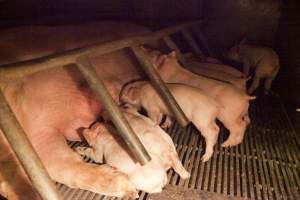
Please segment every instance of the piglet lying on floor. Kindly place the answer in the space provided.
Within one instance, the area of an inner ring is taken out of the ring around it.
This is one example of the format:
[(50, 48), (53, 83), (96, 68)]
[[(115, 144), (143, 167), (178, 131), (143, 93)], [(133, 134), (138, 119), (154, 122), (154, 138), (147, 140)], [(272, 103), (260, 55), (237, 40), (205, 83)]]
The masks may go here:
[[(176, 83), (169, 83), (165, 85), (167, 86), (174, 97), (185, 114), (188, 118), (197, 128), (201, 133), (205, 139), (206, 143), (206, 149), (205, 153), (202, 158), (202, 161), (207, 161), (212, 156), (213, 152), (213, 147), (216, 143), (219, 131), (219, 127), (217, 126), (215, 121), (218, 114), (218, 108), (217, 104), (214, 99), (204, 94), (204, 92), (200, 89), (182, 84)], [(138, 108), (142, 107), (147, 110), (148, 115), (156, 124), (160, 123), (164, 114), (170, 116), (171, 114), (152, 86), (148, 82), (142, 81), (138, 81), (133, 83), (126, 86), (121, 94), (121, 101), (126, 102), (137, 107)], [(167, 124), (170, 120), (167, 116)]]
[(91, 147), (77, 147), (76, 150), (79, 154), (88, 156), (97, 162), (102, 163), (104, 158), (107, 164), (117, 168), (120, 171), (128, 175), (130, 180), (138, 190), (142, 190), (151, 193), (161, 192), (163, 187), (167, 184), (167, 177), (166, 170), (172, 167), (179, 174), (181, 178), (189, 178), (190, 174), (185, 170), (180, 161), (172, 140), (159, 126), (153, 123), (150, 119), (139, 114), (135, 111), (130, 109), (124, 109), (124, 114), (133, 129), (149, 153), (152, 159), (150, 162), (143, 166), (142, 166), (129, 155), (124, 143), (123, 143), (116, 137), (115, 130), (112, 126), (105, 124), (97, 123), (93, 125), (91, 129), (86, 129), (82, 132), (85, 138)]

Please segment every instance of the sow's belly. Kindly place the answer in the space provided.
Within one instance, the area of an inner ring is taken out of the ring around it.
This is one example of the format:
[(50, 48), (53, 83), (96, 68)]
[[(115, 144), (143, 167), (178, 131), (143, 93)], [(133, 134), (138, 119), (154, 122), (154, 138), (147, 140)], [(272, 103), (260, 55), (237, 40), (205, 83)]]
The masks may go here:
[[(28, 135), (32, 137), (32, 140), (39, 140), (38, 137), (42, 141), (44, 136), (40, 136), (41, 132), (50, 127), (56, 129), (65, 136), (68, 140), (80, 140), (80, 129), (89, 127), (102, 113), (103, 109), (100, 102), (96, 97), (95, 93), (90, 88), (80, 72), (74, 64), (69, 66), (59, 67), (50, 69), (33, 74), (23, 78), (18, 81), (14, 80), (5, 87), (4, 90), (10, 104)], [(118, 103), (119, 92), (124, 84), (134, 79), (143, 77), (136, 60), (133, 56), (132, 52), (126, 49), (114, 52), (93, 58), (91, 60), (99, 78), (101, 78), (112, 97)]]

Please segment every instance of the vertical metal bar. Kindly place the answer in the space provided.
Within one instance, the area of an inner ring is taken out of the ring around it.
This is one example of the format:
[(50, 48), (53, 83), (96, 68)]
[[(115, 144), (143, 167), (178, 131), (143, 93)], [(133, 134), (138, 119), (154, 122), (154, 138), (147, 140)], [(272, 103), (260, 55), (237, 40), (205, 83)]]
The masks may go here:
[(131, 152), (136, 159), (143, 165), (150, 161), (151, 159), (148, 153), (143, 145), (130, 126), (117, 105), (112, 98), (101, 79), (97, 77), (96, 71), (95, 70), (89, 61), (87, 57), (81, 57), (76, 60), (77, 66), (87, 81), (91, 88), (92, 88), (103, 105), (108, 112), (112, 121), (116, 127), (120, 135), (128, 146)]
[(1, 90), (0, 93), (0, 125), (1, 129), (19, 160), (28, 176), (32, 182), (33, 185), (39, 193), (41, 197), (45, 200), (57, 200), (61, 199), (59, 196), (54, 184), (43, 165), (38, 156), (34, 150), (32, 145), (28, 139), (24, 131), (14, 115), (5, 98)]
[(163, 39), (163, 40), (169, 48), (175, 51), (177, 55), (178, 59), (183, 66), (187, 66), (187, 63), (183, 55), (180, 50), (177, 46), (175, 42), (169, 37), (171, 36), (165, 36)]
[(202, 61), (205, 61), (205, 56), (197, 44), (197, 42), (190, 33), (187, 29), (184, 29), (181, 31), (185, 39), (192, 49), (193, 49), (194, 53), (196, 53), (197, 57)]
[(206, 39), (203, 33), (198, 26), (193, 26), (192, 29), (196, 34), (196, 36), (198, 39), (202, 44), (206, 50), (209, 55), (210, 56), (214, 56), (214, 53), (210, 48), (207, 41), (207, 37)]
[(171, 112), (181, 126), (186, 126), (189, 122), (189, 121), (180, 107), (177, 103), (175, 99), (172, 95), (169, 90), (165, 85), (157, 71), (154, 68), (152, 64), (147, 58), (147, 57), (144, 53), (139, 47), (135, 46), (131, 47), (134, 53), (138, 59), (144, 71), (148, 76), (151, 82), (158, 93), (160, 95)]

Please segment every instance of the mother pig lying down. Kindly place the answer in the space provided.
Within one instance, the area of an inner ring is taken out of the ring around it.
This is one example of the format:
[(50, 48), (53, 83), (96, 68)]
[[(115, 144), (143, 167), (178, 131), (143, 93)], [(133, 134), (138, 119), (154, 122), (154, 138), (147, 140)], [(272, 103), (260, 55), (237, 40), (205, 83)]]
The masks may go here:
[[(122, 197), (136, 192), (134, 185), (130, 182), (127, 175), (108, 165), (97, 165), (83, 162), (78, 154), (73, 151), (66, 143), (66, 139), (73, 141), (80, 140), (81, 130), (90, 126), (102, 113), (103, 107), (87, 84), (80, 72), (73, 63), (67, 66), (60, 66), (32, 74), (22, 78), (0, 82), (0, 87), (12, 109), (49, 174), (54, 181), (59, 182), (73, 188), (78, 188), (106, 195)], [(94, 37), (87, 37), (85, 25), (76, 26), (76, 31), (71, 27), (65, 29), (63, 25), (55, 28), (27, 26), (28, 34), (23, 35), (24, 27), (17, 28), (20, 31), (1, 31), (0, 38), (0, 44), (8, 47), (9, 52), (4, 53), (0, 60), (2, 64), (36, 57), (72, 48), (79, 47), (86, 44), (90, 44), (96, 41), (100, 43), (129, 36), (134, 36), (149, 32), (147, 28), (127, 23), (102, 23), (88, 27)], [(121, 87), (125, 82), (142, 77), (132, 52), (128, 49), (123, 49), (103, 55), (90, 57), (91, 63), (116, 101)], [(48, 37), (44, 44), (44, 31)], [(56, 40), (58, 35), (63, 40)], [(35, 42), (39, 34), (38, 42)]]
[(77, 147), (76, 150), (79, 154), (88, 156), (98, 163), (103, 163), (103, 159), (105, 159), (106, 163), (116, 168), (120, 171), (128, 175), (130, 180), (137, 189), (152, 193), (161, 192), (163, 187), (167, 184), (167, 176), (166, 172), (171, 166), (180, 176), (180, 177), (185, 179), (189, 177), (190, 175), (183, 167), (179, 159), (173, 142), (169, 135), (166, 133), (157, 125), (148, 118), (141, 115), (134, 110), (130, 109), (123, 109), (126, 118), (137, 135), (151, 156), (152, 160), (144, 166), (142, 166), (133, 159), (128, 152), (128, 149), (125, 148), (125, 144), (120, 141), (116, 134), (116, 130), (110, 125), (97, 123), (93, 125), (91, 129), (86, 129), (83, 131), (83, 135), (91, 147)]
[(248, 114), (249, 100), (255, 99), (255, 97), (247, 95), (245, 92), (229, 84), (211, 79), (205, 77), (200, 75), (195, 74), (182, 67), (178, 62), (176, 55), (174, 51), (166, 55), (161, 53), (157, 51), (153, 51), (146, 49), (142, 48), (149, 58), (149, 59), (157, 69), (157, 70), (164, 81), (170, 83), (183, 83), (203, 90), (204, 92), (215, 100), (219, 106), (219, 113), (217, 117), (230, 132), (228, 139), (221, 145), (224, 147), (233, 146), (241, 143), (243, 139), (246, 128), (250, 121)]

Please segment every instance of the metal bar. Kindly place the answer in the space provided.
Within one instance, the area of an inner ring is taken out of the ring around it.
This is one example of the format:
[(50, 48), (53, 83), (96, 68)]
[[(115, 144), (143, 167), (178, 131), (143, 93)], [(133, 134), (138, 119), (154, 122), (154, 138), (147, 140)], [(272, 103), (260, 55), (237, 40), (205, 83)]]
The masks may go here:
[(199, 27), (200, 26), (194, 25), (196, 26), (192, 26), (192, 30), (196, 33), (196, 36), (198, 39), (202, 44), (206, 50), (209, 55), (209, 56), (213, 56), (215, 55), (213, 51), (210, 48), (207, 41), (208, 41), (206, 37), (205, 37), (203, 33)]
[(123, 39), (107, 42), (98, 43), (96, 44), (63, 52), (27, 61), (20, 62), (8, 64), (0, 66), (0, 81), (6, 81), (14, 78), (18, 78), (38, 72), (44, 70), (55, 67), (70, 64), (75, 62), (78, 57), (85, 56), (90, 55), (88, 56), (100, 55), (121, 49), (132, 45), (136, 43), (144, 44), (156, 40), (158, 40), (165, 36), (179, 31), (183, 28), (204, 23), (200, 19), (199, 21), (191, 22), (163, 29), (154, 33), (150, 35), (131, 37)]
[(0, 125), (1, 129), (19, 160), (28, 176), (32, 182), (33, 185), (39, 193), (41, 197), (45, 200), (57, 200), (61, 199), (57, 192), (54, 184), (43, 165), (38, 156), (34, 150), (32, 145), (28, 139), (24, 131), (14, 115), (5, 98), (1, 90), (0, 93)]
[(138, 59), (144, 71), (148, 76), (151, 82), (158, 93), (162, 98), (164, 102), (178, 122), (181, 126), (186, 126), (189, 122), (188, 118), (186, 117), (184, 113), (179, 106), (169, 90), (165, 85), (157, 71), (154, 68), (152, 64), (147, 58), (147, 57), (144, 53), (140, 48), (136, 46), (132, 46), (131, 48)]
[(177, 55), (178, 59), (182, 65), (187, 66), (187, 64), (185, 63), (187, 63), (183, 55), (180, 50), (177, 46), (175, 42), (172, 40), (170, 36), (165, 36), (163, 39), (166, 44), (170, 49), (175, 51)]
[(75, 62), (78, 57), (89, 55), (90, 56), (100, 55), (121, 49), (129, 46), (133, 44), (133, 38), (126, 38), (128, 39), (119, 40), (97, 44), (81, 48), (71, 50), (61, 53), (48, 56), (28, 61), (19, 63), (15, 63), (6, 65), (0, 67), (0, 81), (4, 81), (9, 80), (14, 78), (18, 78), (38, 72), (44, 70), (55, 67), (67, 65)]
[(89, 84), (96, 94), (98, 98), (104, 106), (108, 112), (112, 121), (116, 127), (120, 136), (121, 136), (129, 148), (134, 157), (143, 165), (150, 161), (151, 159), (148, 153), (143, 145), (130, 126), (117, 105), (112, 98), (101, 79), (97, 77), (96, 71), (95, 70), (89, 61), (87, 57), (79, 57), (76, 62), (79, 69)]
[(199, 20), (197, 21), (196, 21), (185, 23), (170, 27), (166, 28), (165, 28), (154, 33), (149, 37), (142, 37), (136, 38), (136, 42), (140, 43), (141, 44), (149, 42), (155, 40), (159, 40), (164, 37), (175, 33), (181, 31), (181, 30), (189, 27), (196, 26), (203, 24), (204, 22), (203, 20)]
[(186, 29), (184, 29), (180, 32), (182, 32), (183, 36), (192, 49), (193, 49), (194, 53), (196, 53), (197, 57), (202, 61), (205, 61), (206, 60), (205, 56), (199, 47), (198, 48), (197, 42), (193, 37), (191, 33)]

